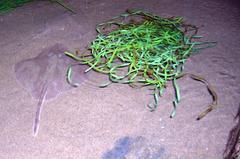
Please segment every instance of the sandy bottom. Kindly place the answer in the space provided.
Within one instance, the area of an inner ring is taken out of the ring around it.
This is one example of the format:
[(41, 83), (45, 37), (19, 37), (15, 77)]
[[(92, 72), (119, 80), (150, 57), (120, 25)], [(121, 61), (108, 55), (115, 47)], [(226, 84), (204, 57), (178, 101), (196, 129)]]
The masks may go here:
[[(78, 13), (74, 15), (56, 4), (52, 4), (47, 1), (33, 3), (17, 9), (13, 12), (0, 16), (0, 101), (0, 159), (7, 159), (125, 159), (222, 159), (229, 131), (235, 123), (233, 118), (238, 109), (240, 93), (240, 38), (239, 34), (240, 28), (240, 8), (237, 3), (220, 0), (205, 1), (201, 0), (185, 0), (181, 1), (173, 0), (139, 0), (133, 1), (123, 0), (119, 1), (115, 0), (75, 0), (67, 1)], [(14, 72), (14, 65), (22, 60), (34, 57), (43, 49), (58, 43), (62, 43), (73, 51), (77, 49), (81, 51), (93, 40), (96, 34), (95, 25), (123, 12), (129, 8), (140, 8), (164, 16), (183, 16), (189, 23), (201, 26), (199, 34), (204, 36), (206, 40), (211, 40), (219, 42), (216, 47), (204, 50), (199, 54), (190, 58), (186, 64), (185, 71), (201, 75), (214, 85), (219, 97), (219, 107), (200, 121), (195, 120), (197, 116), (211, 101), (211, 97), (203, 84), (187, 78), (181, 79), (178, 82), (181, 88), (182, 99), (175, 118), (168, 118), (172, 109), (173, 91), (171, 83), (160, 100), (159, 108), (154, 112), (150, 112), (145, 105), (152, 100), (151, 92), (146, 89), (133, 89), (126, 85), (115, 84), (103, 89), (93, 87), (93, 81), (102, 82), (107, 78), (93, 72), (91, 74), (91, 82), (86, 82), (77, 88), (60, 95), (56, 98), (45, 103), (42, 113), (42, 118), (38, 136), (34, 138), (32, 134), (33, 121), (35, 114), (37, 101), (22, 87), (16, 79)]]

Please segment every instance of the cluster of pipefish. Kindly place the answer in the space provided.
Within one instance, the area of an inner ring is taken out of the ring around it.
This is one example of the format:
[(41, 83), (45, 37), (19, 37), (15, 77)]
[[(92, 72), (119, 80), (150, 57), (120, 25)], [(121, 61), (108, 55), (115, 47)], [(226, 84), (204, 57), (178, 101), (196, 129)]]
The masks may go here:
[[(110, 20), (98, 25), (96, 29), (98, 33), (97, 37), (91, 44), (89, 49), (91, 53), (90, 55), (84, 54), (79, 56), (73, 53), (65, 52), (65, 54), (76, 60), (81, 64), (86, 64), (90, 67), (85, 71), (87, 72), (92, 69), (101, 73), (108, 74), (110, 82), (103, 86), (106, 86), (111, 83), (117, 83), (128, 84), (133, 87), (154, 86), (153, 91), (154, 102), (147, 106), (153, 111), (157, 108), (159, 99), (167, 85), (167, 81), (173, 81), (173, 85), (175, 89), (175, 99), (173, 102), (174, 108), (171, 114), (172, 118), (176, 113), (176, 107), (180, 100), (180, 92), (176, 80), (184, 76), (189, 76), (193, 79), (205, 83), (210, 93), (213, 97), (213, 103), (196, 118), (200, 119), (213, 109), (214, 109), (217, 104), (217, 96), (211, 85), (203, 78), (189, 73), (183, 73), (184, 64), (189, 57), (201, 49), (214, 46), (216, 42), (196, 42), (202, 37), (197, 35), (198, 28), (193, 25), (185, 24), (182, 17), (163, 18), (148, 12), (137, 10), (128, 10), (128, 11)], [(67, 79), (70, 84), (74, 85), (71, 80), (72, 72), (72, 66), (69, 66), (67, 74)]]

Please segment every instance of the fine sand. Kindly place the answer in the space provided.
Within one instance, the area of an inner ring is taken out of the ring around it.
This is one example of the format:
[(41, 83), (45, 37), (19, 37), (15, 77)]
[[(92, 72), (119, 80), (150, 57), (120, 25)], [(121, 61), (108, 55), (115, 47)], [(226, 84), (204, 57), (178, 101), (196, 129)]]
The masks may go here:
[[(233, 120), (238, 108), (240, 93), (240, 6), (234, 1), (214, 0), (210, 1), (206, 0), (137, 0), (133, 1), (123, 0), (64, 0), (73, 7), (77, 14), (73, 14), (60, 6), (46, 1), (39, 1), (28, 4), (0, 17), (0, 123), (0, 159), (114, 159), (103, 155), (113, 149), (117, 140), (125, 137), (136, 138), (140, 137), (145, 139), (139, 149), (135, 147), (124, 157), (127, 159), (134, 158), (130, 153), (141, 151), (145, 141), (150, 149), (144, 149), (145, 156), (150, 150), (153, 145), (165, 153), (157, 159), (221, 159), (225, 148), (229, 132), (235, 123)], [(107, 78), (94, 72), (90, 72), (90, 81), (86, 82), (79, 87), (62, 94), (52, 100), (45, 102), (43, 107), (39, 132), (37, 137), (32, 137), (32, 131), (37, 102), (20, 84), (16, 79), (13, 66), (21, 60), (36, 57), (44, 48), (52, 46), (57, 43), (61, 43), (72, 51), (78, 50), (83, 51), (96, 36), (95, 25), (123, 12), (129, 8), (136, 8), (146, 10), (162, 16), (182, 16), (189, 23), (199, 26), (199, 35), (203, 35), (205, 40), (218, 42), (216, 47), (204, 50), (199, 54), (192, 57), (186, 62), (185, 71), (203, 76), (215, 87), (219, 100), (219, 106), (200, 121), (195, 120), (198, 114), (210, 104), (212, 99), (205, 86), (201, 83), (184, 77), (178, 81), (181, 89), (181, 101), (178, 108), (176, 117), (172, 119), (169, 118), (174, 97), (173, 89), (170, 82), (163, 96), (160, 100), (159, 107), (155, 112), (151, 112), (147, 109), (146, 105), (153, 100), (148, 88), (134, 89), (127, 85), (113, 84), (106, 88), (97, 88), (93, 84), (103, 83)], [(125, 159), (118, 155), (115, 159)]]

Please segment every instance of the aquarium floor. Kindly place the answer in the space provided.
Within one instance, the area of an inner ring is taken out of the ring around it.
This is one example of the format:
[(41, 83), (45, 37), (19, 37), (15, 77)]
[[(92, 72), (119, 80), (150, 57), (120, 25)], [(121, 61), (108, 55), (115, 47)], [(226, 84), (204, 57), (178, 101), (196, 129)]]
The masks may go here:
[[(220, 0), (185, 0), (181, 1), (175, 0), (139, 0), (133, 1), (123, 0), (119, 1), (105, 0), (66, 0), (75, 10), (78, 14), (73, 14), (56, 4), (52, 4), (47, 1), (32, 3), (19, 8), (10, 13), (0, 16), (0, 122), (0, 159), (114, 159), (124, 159), (122, 155), (113, 150), (117, 140), (124, 138), (143, 138), (139, 147), (131, 145), (127, 151), (124, 146), (116, 150), (126, 150), (125, 159), (134, 158), (134, 153), (142, 151), (142, 158), (153, 151), (161, 149), (161, 153), (155, 158), (162, 159), (221, 159), (227, 140), (229, 132), (234, 125), (233, 119), (238, 109), (240, 93), (240, 38), (239, 34), (240, 28), (240, 7), (237, 3)], [(32, 134), (32, 129), (37, 103), (17, 81), (14, 72), (14, 65), (22, 60), (37, 56), (43, 49), (57, 43), (61, 43), (72, 51), (77, 50), (84, 51), (86, 46), (95, 38), (95, 25), (101, 22), (119, 14), (130, 8), (140, 8), (164, 16), (182, 16), (190, 23), (200, 27), (199, 34), (204, 36), (204, 40), (210, 40), (219, 42), (216, 47), (204, 50), (199, 54), (190, 58), (186, 63), (185, 71), (201, 75), (207, 79), (215, 88), (219, 97), (219, 108), (213, 111), (200, 121), (195, 120), (197, 116), (211, 101), (211, 97), (203, 84), (184, 77), (178, 81), (181, 89), (181, 101), (178, 108), (176, 117), (172, 119), (168, 118), (172, 109), (172, 101), (174, 97), (173, 90), (170, 82), (159, 104), (158, 109), (154, 112), (150, 112), (146, 106), (153, 99), (148, 88), (134, 89), (126, 85), (115, 84), (103, 89), (95, 87), (97, 83), (103, 83), (107, 78), (94, 72), (90, 72), (88, 81), (84, 83), (77, 88), (62, 94), (56, 98), (44, 103), (38, 136), (34, 138)], [(145, 158), (154, 159), (151, 155)], [(109, 151), (113, 154), (107, 156)]]

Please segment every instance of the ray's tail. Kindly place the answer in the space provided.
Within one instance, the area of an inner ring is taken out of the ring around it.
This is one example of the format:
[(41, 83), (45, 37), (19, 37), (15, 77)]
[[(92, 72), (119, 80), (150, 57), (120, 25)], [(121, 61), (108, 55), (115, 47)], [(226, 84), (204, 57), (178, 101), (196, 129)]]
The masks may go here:
[(45, 100), (47, 93), (48, 84), (46, 83), (45, 85), (44, 83), (41, 93), (37, 106), (37, 110), (35, 116), (34, 124), (33, 129), (33, 136), (35, 137), (37, 136), (40, 124), (41, 113), (43, 104)]

